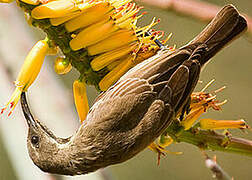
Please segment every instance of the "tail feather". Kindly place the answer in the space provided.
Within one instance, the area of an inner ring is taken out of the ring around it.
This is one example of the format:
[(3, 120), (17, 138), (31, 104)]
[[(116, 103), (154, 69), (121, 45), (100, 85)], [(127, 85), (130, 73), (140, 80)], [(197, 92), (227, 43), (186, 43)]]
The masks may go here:
[(245, 19), (239, 13), (236, 8), (232, 5), (227, 5), (221, 10), (204, 30), (189, 43), (189, 46), (195, 44), (206, 44), (208, 48), (208, 50), (199, 60), (201, 65), (205, 64), (206, 62), (218, 52), (229, 43), (236, 38), (239, 37), (240, 34), (245, 31), (247, 27), (247, 23)]

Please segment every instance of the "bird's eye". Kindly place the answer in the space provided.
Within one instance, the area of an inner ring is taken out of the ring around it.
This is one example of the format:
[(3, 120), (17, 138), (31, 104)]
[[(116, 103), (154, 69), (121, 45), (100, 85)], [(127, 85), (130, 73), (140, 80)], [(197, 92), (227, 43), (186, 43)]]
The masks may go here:
[(39, 141), (39, 137), (37, 136), (32, 136), (31, 138), (31, 142), (33, 145), (37, 145)]

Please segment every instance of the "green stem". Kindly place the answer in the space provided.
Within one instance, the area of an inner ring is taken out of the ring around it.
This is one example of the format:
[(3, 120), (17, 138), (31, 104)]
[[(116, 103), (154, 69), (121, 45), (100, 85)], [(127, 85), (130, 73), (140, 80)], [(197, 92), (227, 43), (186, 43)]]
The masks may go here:
[(181, 128), (181, 126), (178, 121), (176, 121), (165, 131), (177, 142), (184, 142), (195, 145), (202, 149), (210, 150), (214, 150), (232, 153), (235, 153), (244, 155), (248, 156), (252, 156), (252, 141), (240, 138), (230, 137), (217, 133), (213, 131), (205, 130), (201, 130), (198, 128), (192, 128), (186, 131)]

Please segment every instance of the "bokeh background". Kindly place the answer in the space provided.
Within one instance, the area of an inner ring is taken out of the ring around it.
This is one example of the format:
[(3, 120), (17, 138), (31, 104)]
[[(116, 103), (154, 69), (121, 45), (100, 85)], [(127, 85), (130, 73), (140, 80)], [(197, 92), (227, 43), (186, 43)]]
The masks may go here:
[[(157, 158), (156, 154), (147, 149), (132, 159), (124, 163), (112, 166), (86, 176), (80, 176), (72, 178), (59, 176), (52, 176), (42, 172), (36, 167), (32, 163), (28, 156), (26, 145), (26, 126), (20, 110), (20, 105), (16, 109), (9, 119), (4, 115), (0, 116), (0, 180), (33, 179), (85, 179), (140, 180), (151, 180), (156, 179), (163, 180), (167, 179), (174, 180), (192, 180), (197, 179), (208, 180), (212, 179), (212, 174), (205, 166), (203, 157), (199, 149), (189, 144), (180, 143), (180, 144), (171, 145), (168, 149), (172, 151), (182, 151), (183, 155), (167, 155), (161, 159), (161, 164), (157, 167)], [(219, 100), (227, 99), (228, 103), (223, 106), (223, 110), (219, 112), (215, 112), (211, 111), (204, 116), (219, 119), (238, 119), (243, 118), (252, 126), (252, 42), (251, 37), (247, 34), (235, 41), (220, 53), (216, 55), (203, 71), (200, 78), (204, 82), (198, 85), (198, 90), (211, 80), (216, 79), (215, 83), (207, 90), (214, 90), (223, 86), (228, 86), (225, 90), (219, 94)], [(78, 77), (77, 72), (73, 70), (71, 73), (63, 76), (56, 75), (53, 71), (53, 58), (47, 58), (39, 77), (29, 91), (30, 103), (36, 115), (51, 128), (52, 128), (56, 135), (67, 137), (73, 133), (78, 126), (78, 119), (74, 108), (72, 96), (72, 81)], [(45, 35), (35, 28), (30, 28), (26, 23), (22, 12), (13, 4), (0, 4), (0, 102), (2, 106), (9, 98), (14, 86), (11, 82), (14, 80), (26, 55), (35, 42)], [(196, 35), (197, 35), (206, 24), (192, 18), (179, 15), (173, 12), (145, 5), (145, 9), (148, 13), (141, 22), (147, 23), (151, 21), (152, 17), (158, 17), (162, 20), (156, 28), (161, 29), (168, 33), (172, 32), (173, 36), (169, 42), (169, 46), (175, 44), (179, 47), (190, 41)], [(218, 163), (235, 179), (244, 180), (248, 180), (252, 179), (251, 167), (252, 167), (252, 157), (248, 157), (234, 154), (230, 154), (219, 152), (207, 152), (211, 156), (216, 155)], [(241, 11), (252, 16), (252, 4), (251, 0), (204, 0), (204, 1), (221, 6), (232, 3)], [(252, 132), (245, 133), (238, 130), (232, 130), (231, 133), (236, 136), (247, 138), (252, 140)], [(92, 103), (97, 93), (94, 88), (88, 88), (89, 100)]]

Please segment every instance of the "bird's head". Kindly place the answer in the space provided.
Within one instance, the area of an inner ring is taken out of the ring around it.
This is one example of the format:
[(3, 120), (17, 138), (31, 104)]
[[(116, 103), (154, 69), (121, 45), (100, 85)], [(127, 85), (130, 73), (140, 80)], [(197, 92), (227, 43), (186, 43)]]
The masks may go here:
[(59, 151), (61, 150), (60, 146), (66, 144), (69, 140), (70, 139), (66, 139), (58, 138), (43, 124), (38, 120), (34, 118), (30, 111), (26, 98), (26, 94), (23, 92), (21, 96), (21, 106), (29, 128), (27, 140), (27, 145), (30, 157), (34, 163), (35, 164), (41, 169), (44, 171), (49, 172), (56, 173), (56, 172), (60, 167), (55, 168), (55, 163), (56, 163), (62, 159), (59, 156)]

